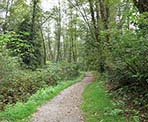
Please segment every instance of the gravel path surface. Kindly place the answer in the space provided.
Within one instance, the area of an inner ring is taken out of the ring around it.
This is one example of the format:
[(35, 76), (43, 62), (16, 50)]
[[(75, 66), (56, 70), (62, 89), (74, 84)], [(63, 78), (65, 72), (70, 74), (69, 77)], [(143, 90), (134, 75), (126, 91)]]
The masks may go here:
[(85, 87), (87, 85), (91, 82), (93, 81), (93, 76), (91, 74), (87, 74), (83, 81), (78, 83), (77, 83), (68, 88), (63, 91), (56, 97), (38, 109), (38, 112), (34, 114), (32, 118), (32, 122), (84, 122), (84, 118), (83, 117), (81, 109), (80, 111), (80, 106), (82, 102), (82, 94)]

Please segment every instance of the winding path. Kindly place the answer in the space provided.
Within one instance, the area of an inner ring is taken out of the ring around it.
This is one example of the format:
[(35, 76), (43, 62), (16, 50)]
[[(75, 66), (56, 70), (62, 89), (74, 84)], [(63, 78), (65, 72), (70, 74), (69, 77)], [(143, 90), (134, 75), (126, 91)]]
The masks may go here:
[(82, 94), (85, 87), (87, 85), (91, 82), (93, 81), (93, 76), (91, 74), (87, 74), (84, 79), (80, 82), (75, 84), (61, 92), (59, 95), (44, 105), (39, 108), (37, 113), (35, 113), (32, 117), (32, 122), (84, 122), (84, 120), (82, 112), (80, 109), (80, 106), (82, 102)]

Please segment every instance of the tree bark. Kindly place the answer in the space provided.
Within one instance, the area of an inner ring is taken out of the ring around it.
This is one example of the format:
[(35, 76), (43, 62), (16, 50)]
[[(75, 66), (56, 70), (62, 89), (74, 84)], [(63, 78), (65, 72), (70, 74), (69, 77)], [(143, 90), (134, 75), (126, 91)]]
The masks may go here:
[[(96, 42), (99, 42), (99, 21), (100, 20), (96, 20), (100, 18), (98, 17), (100, 16), (97, 16), (97, 19), (95, 18), (95, 11), (93, 7), (94, 7), (93, 1), (91, 0), (87, 0), (89, 1), (89, 5), (91, 14), (91, 18), (94, 30), (94, 31)], [(96, 10), (96, 13), (100, 12), (98, 11), (100, 10)], [(100, 14), (96, 14), (98, 15)]]

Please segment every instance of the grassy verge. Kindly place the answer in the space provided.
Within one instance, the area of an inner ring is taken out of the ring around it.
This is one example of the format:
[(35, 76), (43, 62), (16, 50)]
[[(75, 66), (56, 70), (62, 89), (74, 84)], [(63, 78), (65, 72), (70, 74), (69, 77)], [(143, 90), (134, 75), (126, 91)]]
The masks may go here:
[[(128, 121), (123, 115), (123, 111), (120, 109), (118, 107), (112, 100), (108, 93), (107, 93), (105, 89), (105, 85), (104, 82), (100, 81), (96, 81), (87, 86), (83, 94), (84, 101), (82, 105), (82, 109), (84, 112), (86, 120), (86, 122), (128, 122)], [(132, 122), (131, 120), (130, 122)]]
[(19, 102), (14, 105), (15, 106), (10, 105), (6, 107), (5, 111), (0, 113), (0, 122), (29, 122), (29, 118), (32, 114), (36, 112), (38, 107), (46, 102), (46, 101), (51, 99), (60, 93), (60, 91), (61, 91), (75, 83), (82, 80), (83, 76), (82, 74), (81, 76), (75, 79), (76, 80), (66, 81), (60, 82), (57, 86), (53, 87), (52, 86), (44, 88), (38, 91), (34, 95), (30, 97), (28, 101), (25, 103), (23, 103)]

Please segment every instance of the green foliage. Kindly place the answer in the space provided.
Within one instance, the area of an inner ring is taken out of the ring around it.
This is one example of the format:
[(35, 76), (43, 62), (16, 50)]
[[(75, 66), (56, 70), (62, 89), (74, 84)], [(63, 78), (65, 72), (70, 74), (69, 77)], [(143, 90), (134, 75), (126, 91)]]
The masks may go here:
[(58, 65), (60, 65), (59, 68), (60, 66), (60, 71), (58, 71), (59, 75), (60, 76), (65, 79), (67, 79), (74, 78), (74, 77), (79, 75), (79, 69), (77, 65), (77, 64), (65, 62), (62, 62)]
[(14, 3), (9, 7), (11, 7), (10, 11), (10, 15), (8, 16), (7, 21), (9, 24), (7, 24), (7, 30), (10, 30), (17, 31), (18, 29), (19, 24), (22, 23), (22, 22), (26, 16), (31, 16), (29, 15), (30, 9), (29, 4), (28, 6), (25, 0), (15, 0)]
[(18, 32), (16, 32), (20, 35), (19, 37), (19, 41), (20, 39), (23, 43), (23, 45), (19, 45), (19, 47), (15, 47), (16, 49), (20, 49), (20, 50), (19, 54), (22, 60), (24, 67), (32, 69), (36, 69), (36, 68), (41, 66), (42, 64), (43, 57), (42, 56), (42, 41), (40, 29), (40, 25), (37, 25), (34, 27), (35, 31), (36, 32), (32, 32), (32, 26), (31, 17), (26, 17), (18, 27)]
[[(142, 93), (143, 98), (139, 97), (133, 99), (133, 103), (137, 106), (145, 106), (142, 104), (147, 104), (144, 98), (148, 97), (146, 92), (148, 84), (148, 34), (148, 12), (138, 12), (135, 8), (133, 2), (129, 0), (112, 0), (96, 1), (98, 0), (90, 1), (83, 0), (77, 1), (72, 1), (76, 8), (72, 7), (70, 3), (59, 3), (52, 11), (48, 12), (46, 16), (42, 16), (43, 12), (40, 7), (41, 1), (32, 0), (30, 4), (24, 0), (14, 0), (13, 2), (4, 0), (0, 4), (0, 9), (5, 12), (8, 8), (7, 18), (0, 18), (0, 23), (2, 23), (4, 33), (0, 33), (0, 108), (2, 108), (8, 104), (15, 103), (18, 101), (25, 101), (40, 88), (47, 86), (56, 85), (65, 80), (73, 79), (80, 74), (78, 69), (87, 70), (96, 70), (102, 72), (107, 71), (109, 75), (109, 80), (116, 82), (119, 87), (122, 87), (118, 92), (120, 93), (120, 91), (134, 93), (135, 96)], [(105, 102), (109, 99), (106, 95), (102, 96), (100, 95), (106, 93), (97, 90), (97, 85), (103, 85), (100, 83), (93, 83), (96, 85), (88, 86), (91, 88), (95, 88), (90, 93), (94, 94), (95, 101), (98, 95), (105, 98)], [(112, 111), (109, 107), (109, 112), (99, 113), (102, 117), (118, 115), (123, 112), (119, 109), (113, 109)], [(45, 66), (46, 61), (49, 58), (51, 62), (57, 60), (58, 63), (50, 63)], [(104, 109), (105, 104), (98, 100), (97, 102), (102, 103), (102, 106), (96, 106)], [(23, 108), (24, 104), (18, 104), (19, 108)], [(130, 94), (128, 98), (132, 99), (134, 97)], [(72, 62), (77, 62), (77, 64), (65, 62), (67, 61)], [(146, 7), (139, 4), (141, 9)], [(135, 117), (135, 121), (139, 121), (139, 118)], [(69, 20), (64, 22), (63, 18)], [(100, 121), (105, 121), (107, 120), (100, 119)], [(82, 14), (82, 18), (78, 16)], [(98, 117), (98, 113), (94, 116)], [(98, 103), (90, 106), (92, 107)], [(133, 25), (133, 28), (129, 27)], [(33, 69), (31, 70), (25, 70), (27, 69)], [(103, 101), (103, 98), (99, 99)], [(98, 121), (94, 119), (93, 121)], [(135, 4), (135, 6), (139, 6)], [(98, 88), (102, 88), (98, 86)]]
[(140, 122), (140, 120), (138, 116), (134, 116), (134, 122)]
[(0, 98), (0, 110), (4, 109), (4, 107), (8, 104), (13, 104), (17, 102), (18, 101), (25, 101), (33, 94), (38, 90), (41, 88), (48, 86), (52, 86), (56, 85), (64, 80), (69, 80), (79, 76), (79, 72), (76, 66), (77, 65), (65, 63), (53, 64), (54, 63), (49, 64), (43, 69), (38, 69), (35, 71), (23, 69), (20, 66), (18, 62), (18, 58), (16, 56), (16, 58), (8, 56), (7, 51), (5, 52), (0, 53)]
[(83, 94), (84, 102), (82, 105), (82, 108), (84, 112), (85, 118), (86, 116), (86, 122), (118, 122), (128, 122), (128, 120), (127, 119), (123, 117), (123, 110), (119, 109), (117, 105), (114, 104), (109, 95), (108, 96), (106, 89), (105, 91), (105, 86), (103, 82), (101, 81), (97, 81), (93, 83), (92, 83), (86, 87), (86, 88)]
[[(6, 119), (12, 119), (9, 121), (16, 121), (25, 117), (27, 117), (36, 111), (38, 105), (42, 104), (45, 101), (51, 98), (59, 93), (59, 92), (73, 83), (77, 81), (74, 81), (76, 80), (63, 83), (63, 80), (69, 80), (79, 76), (79, 73), (78, 68), (76, 64), (70, 64), (66, 62), (56, 64), (52, 63), (51, 63), (47, 65), (42, 69), (38, 69), (34, 71), (23, 69), (20, 66), (19, 59), (20, 61), (21, 56), (27, 56), (26, 53), (31, 56), (31, 52), (26, 51), (26, 50), (31, 49), (28, 41), (25, 41), (25, 38), (29, 40), (29, 33), (27, 32), (22, 32), (22, 33), (18, 35), (14, 32), (8, 32), (10, 33), (2, 34), (0, 37), (0, 43), (1, 47), (0, 54), (0, 104), (0, 110), (4, 110), (6, 108), (5, 112), (2, 112), (1, 116), (2, 116)], [(33, 102), (21, 103), (27, 101), (30, 96), (35, 93), (38, 94), (33, 98), (29, 98), (34, 101)], [(46, 86), (54, 86), (56, 85), (59, 84), (55, 89), (51, 87), (49, 88)], [(18, 57), (10, 57), (10, 55), (8, 54), (10, 54)], [(13, 106), (16, 102), (15, 108), (15, 110)], [(37, 90), (44, 88), (40, 91)], [(7, 107), (6, 106), (8, 105), (10, 104), (11, 105)], [(7, 47), (8, 49), (5, 48)]]
[[(23, 21), (19, 27), (19, 32), (16, 32), (10, 31), (4, 34), (1, 34), (0, 37), (0, 51), (4, 50), (5, 52), (5, 48), (9, 49), (9, 54), (12, 56), (16, 56), (20, 58), (20, 63), (22, 67), (30, 69), (35, 69), (40, 66), (41, 66), (42, 62), (41, 49), (38, 47), (42, 47), (40, 43), (41, 43), (39, 39), (39, 42), (36, 40), (33, 41), (31, 35), (30, 29), (31, 23), (30, 25), (30, 20), (27, 19)], [(41, 35), (39, 34), (35, 37), (41, 39), (39, 36)]]
[(4, 79), (4, 78), (9, 79), (9, 76), (13, 76), (11, 74), (12, 72), (16, 72), (17, 71), (13, 69), (17, 69), (19, 65), (18, 61), (17, 63), (17, 58), (13, 57), (13, 58), (7, 55), (6, 51), (5, 53), (0, 53), (0, 70), (1, 68), (0, 73), (0, 81)]
[[(27, 68), (34, 69), (35, 69), (42, 66), (43, 64), (43, 50), (42, 43), (43, 37), (41, 37), (40, 20), (41, 15), (42, 11), (37, 4), (37, 6), (35, 6), (35, 9), (26, 3), (28, 2), (24, 0), (15, 0), (12, 5), (11, 1), (7, 2), (7, 3), (11, 5), (8, 5), (9, 8), (8, 12), (9, 14), (7, 18), (5, 18), (4, 29), (5, 33), (7, 29), (9, 32), (2, 35), (7, 36), (8, 34), (9, 33), (9, 43), (7, 44), (7, 48), (11, 49), (12, 53), (14, 56), (18, 56), (20, 57), (22, 62), (22, 66)], [(12, 33), (9, 31), (13, 31), (17, 33)], [(32, 10), (35, 10), (33, 13)], [(32, 13), (33, 15), (30, 14)], [(33, 19), (34, 16), (34, 21)], [(21, 11), (20, 9), (21, 7)]]
[[(141, 33), (142, 31), (143, 35), (147, 35), (148, 33), (148, 12), (144, 12), (143, 15), (142, 13), (138, 19), (139, 28), (141, 28)], [(147, 38), (147, 37), (146, 36), (146, 38)]]
[(53, 87), (53, 86), (43, 88), (39, 90), (33, 95), (29, 98), (27, 102), (17, 102), (14, 106), (10, 105), (6, 107), (5, 111), (0, 113), (0, 121), (4, 121), (5, 120), (13, 122), (20, 122), (20, 121), (24, 122), (28, 122), (29, 120), (29, 116), (30, 116), (35, 112), (37, 111), (38, 106), (42, 105), (44, 103), (48, 100), (52, 99), (55, 96), (59, 94), (59, 92), (63, 90), (69, 86), (79, 81), (83, 78), (83, 75), (81, 75), (81, 76), (77, 78), (74, 80), (64, 81), (59, 84), (58, 85)]
[(0, 109), (3, 109), (4, 106), (8, 104), (16, 103), (18, 101), (26, 101), (30, 95), (31, 96), (34, 93), (39, 89), (45, 86), (50, 85), (56, 85), (57, 83), (57, 82), (54, 78), (54, 76), (52, 76), (51, 77), (50, 72), (43, 70), (45, 71), (34, 71), (34, 72), (30, 70), (22, 70), (18, 68), (19, 66), (20, 65), (16, 65), (16, 63), (15, 59), (9, 57), (5, 57), (3, 56), (0, 61), (1, 66), (0, 68), (2, 69), (0, 72), (0, 93), (1, 94), (0, 99)]
[(110, 74), (114, 74), (112, 78), (117, 81), (134, 82), (138, 81), (141, 84), (147, 83), (148, 75), (147, 71), (148, 71), (147, 66), (148, 68), (148, 58), (147, 54), (148, 48), (147, 39), (141, 35), (141, 33), (133, 31), (126, 31), (123, 35), (119, 35), (121, 36), (113, 40), (112, 45), (112, 53), (114, 65), (111, 70)]
[[(63, 80), (67, 80), (75, 78), (75, 77), (80, 75), (80, 72), (77, 65), (75, 64), (70, 63), (66, 62), (54, 63), (49, 62), (45, 67), (46, 71), (50, 72), (50, 75), (55, 77), (53, 78), (58, 81)], [(37, 69), (40, 70), (42, 72), (43, 72), (42, 69)]]

